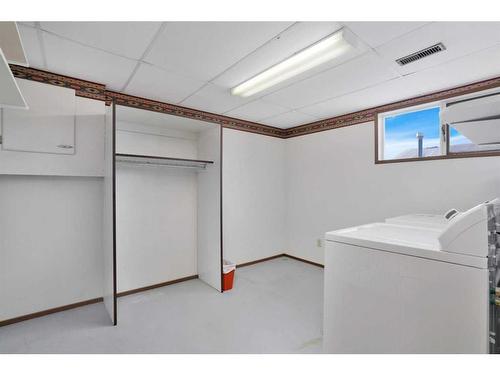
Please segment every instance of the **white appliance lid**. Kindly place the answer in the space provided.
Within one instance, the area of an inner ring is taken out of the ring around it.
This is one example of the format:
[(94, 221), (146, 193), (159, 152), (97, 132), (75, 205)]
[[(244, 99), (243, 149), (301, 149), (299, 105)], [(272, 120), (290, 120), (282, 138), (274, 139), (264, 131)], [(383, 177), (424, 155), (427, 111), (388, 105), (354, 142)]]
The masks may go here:
[(448, 221), (443, 215), (427, 214), (409, 214), (385, 219), (386, 223), (406, 225), (426, 227), (440, 229), (446, 228)]
[(325, 239), (328, 241), (338, 242), (348, 244), (379, 250), (451, 263), (480, 268), (487, 268), (487, 257), (481, 257), (442, 251), (439, 241), (439, 237), (442, 231), (437, 229), (385, 223), (374, 223), (325, 233)]

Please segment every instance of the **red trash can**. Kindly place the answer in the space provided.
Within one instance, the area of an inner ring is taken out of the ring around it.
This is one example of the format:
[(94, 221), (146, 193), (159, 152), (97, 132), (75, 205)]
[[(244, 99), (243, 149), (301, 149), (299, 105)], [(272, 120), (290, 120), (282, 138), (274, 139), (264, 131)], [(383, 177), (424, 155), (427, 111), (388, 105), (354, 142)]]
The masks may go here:
[(232, 289), (233, 287), (234, 277), (236, 266), (237, 265), (224, 259), (223, 262), (223, 291), (227, 291)]

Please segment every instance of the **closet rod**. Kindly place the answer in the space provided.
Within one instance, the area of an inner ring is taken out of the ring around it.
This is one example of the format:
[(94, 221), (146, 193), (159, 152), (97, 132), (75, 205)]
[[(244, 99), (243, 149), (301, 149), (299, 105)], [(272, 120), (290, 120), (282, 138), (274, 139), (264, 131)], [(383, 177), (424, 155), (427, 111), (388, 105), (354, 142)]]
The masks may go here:
[(117, 153), (115, 156), (115, 161), (120, 162), (138, 164), (181, 167), (199, 169), (205, 169), (207, 165), (215, 163), (213, 161), (207, 160), (189, 159), (181, 158), (165, 157), (144, 155), (132, 154), (125, 154)]

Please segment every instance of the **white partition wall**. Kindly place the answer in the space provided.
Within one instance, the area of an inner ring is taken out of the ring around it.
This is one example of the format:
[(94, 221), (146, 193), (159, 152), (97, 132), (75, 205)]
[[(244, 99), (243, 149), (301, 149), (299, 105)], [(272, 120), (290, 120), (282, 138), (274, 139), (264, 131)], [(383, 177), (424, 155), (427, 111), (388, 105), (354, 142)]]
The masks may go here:
[(215, 127), (217, 128), (207, 129), (199, 134), (198, 143), (198, 158), (208, 160), (213, 160), (214, 164), (207, 169), (198, 174), (198, 253), (197, 262), (199, 278), (217, 290), (222, 291), (222, 259), (223, 255), (222, 248), (222, 207), (221, 166), (222, 160), (221, 156), (222, 130), (220, 126)]
[(286, 140), (232, 129), (223, 128), (223, 180), (224, 256), (233, 263), (240, 264), (282, 254), (287, 252), (286, 241), (286, 202), (285, 167), (286, 163), (285, 144)]
[(115, 216), (115, 117), (115, 105), (106, 108), (105, 135), (104, 178), (103, 224), (103, 294), (104, 304), (114, 325), (117, 325), (117, 302), (116, 279)]

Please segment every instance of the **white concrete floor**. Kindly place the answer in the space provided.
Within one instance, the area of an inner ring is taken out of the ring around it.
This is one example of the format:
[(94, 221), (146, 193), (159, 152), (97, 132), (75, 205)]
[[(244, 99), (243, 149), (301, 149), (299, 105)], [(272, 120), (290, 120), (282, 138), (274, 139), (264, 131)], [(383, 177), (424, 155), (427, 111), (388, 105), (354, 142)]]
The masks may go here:
[(117, 327), (110, 326), (108, 317), (101, 303), (67, 311), (0, 328), (0, 353), (320, 353), (322, 344), (323, 269), (287, 258), (273, 260), (238, 269), (236, 273), (234, 290), (221, 294), (197, 279), (125, 297), (119, 298)]

